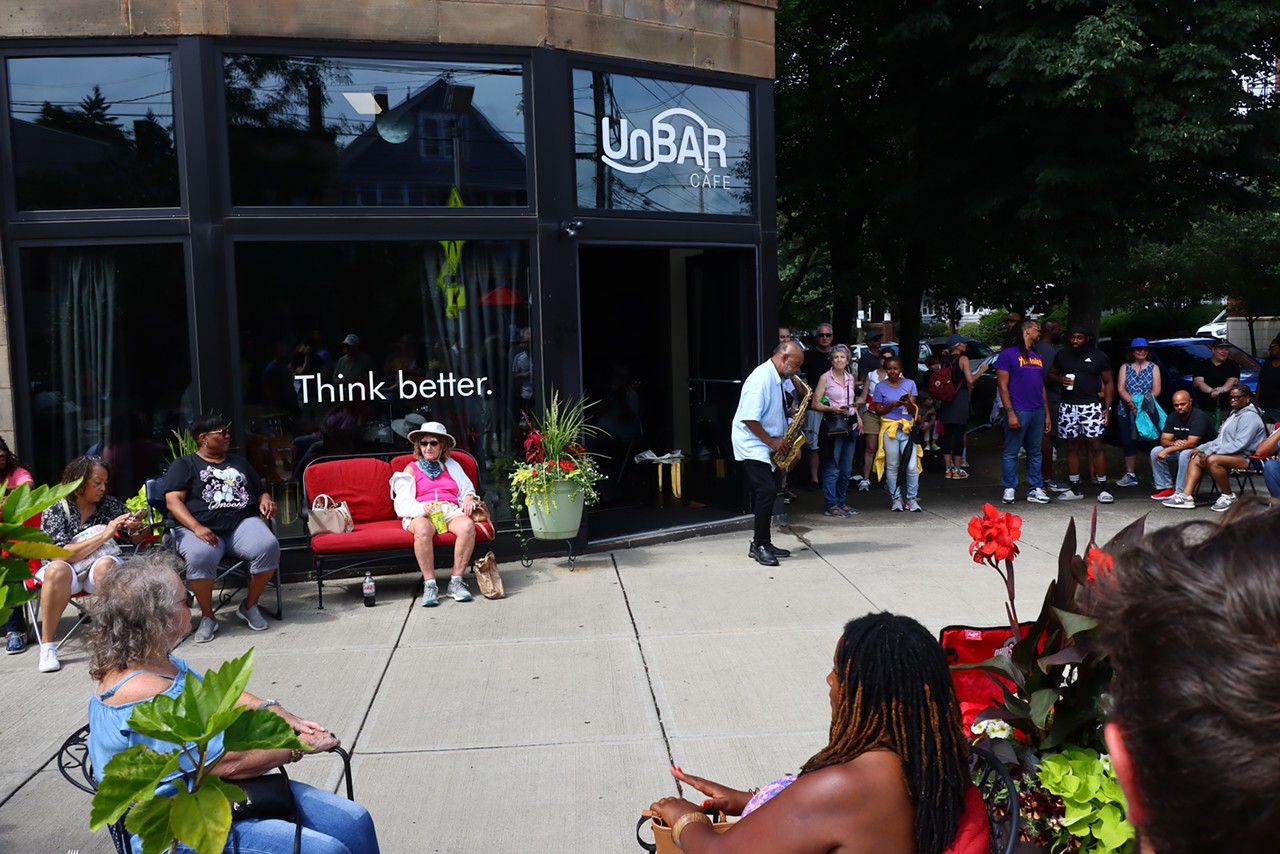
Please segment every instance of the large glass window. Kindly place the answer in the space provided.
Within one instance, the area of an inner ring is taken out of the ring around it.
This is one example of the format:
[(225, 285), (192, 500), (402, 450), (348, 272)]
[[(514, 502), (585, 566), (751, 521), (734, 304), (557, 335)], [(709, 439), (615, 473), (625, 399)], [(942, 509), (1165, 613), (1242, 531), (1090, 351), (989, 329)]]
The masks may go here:
[(182, 246), (162, 245), (28, 249), (22, 252), (23, 307), (31, 401), (33, 472), (39, 482), (55, 482), (67, 462), (84, 453), (102, 454), (112, 466), (110, 491), (122, 498), (136, 493), (144, 479), (160, 474), (172, 430), (188, 425), (195, 410), (195, 393), (191, 383)]
[(742, 91), (580, 69), (573, 72), (575, 155), (578, 205), (582, 208), (749, 216), (752, 210), (751, 125), (748, 93)]
[(174, 207), (180, 204), (175, 146), (171, 60), (167, 54), (135, 56), (10, 58), (7, 63), (17, 208), (26, 210)]
[(235, 257), (241, 337), (241, 363), (250, 457), (271, 484), (297, 483), (306, 464), (321, 455), (382, 452), (408, 453), (407, 432), (423, 420), (443, 421), (461, 448), (475, 455), (498, 514), (507, 513), (504, 476), (523, 437), (517, 428), (523, 411), (529, 410), (535, 385), (529, 347), (529, 254), (525, 241), (460, 241), (239, 243)]
[(252, 206), (358, 206), (375, 207), (474, 206), (499, 207), (527, 206), (526, 121), (522, 66), (510, 65), (229, 54), (224, 61), (233, 204)]

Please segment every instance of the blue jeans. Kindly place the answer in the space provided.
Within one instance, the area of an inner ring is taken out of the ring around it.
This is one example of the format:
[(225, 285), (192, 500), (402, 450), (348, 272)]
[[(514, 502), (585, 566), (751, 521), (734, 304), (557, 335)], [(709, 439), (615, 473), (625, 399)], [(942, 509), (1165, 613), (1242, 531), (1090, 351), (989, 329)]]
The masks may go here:
[[(301, 850), (305, 854), (379, 854), (380, 850), (371, 816), (362, 806), (343, 797), (297, 782), (289, 781), (303, 828)], [(228, 854), (285, 854), (292, 851), (296, 827), (294, 823), (281, 820), (245, 820), (232, 823), (231, 832), (224, 850)], [(135, 835), (131, 841), (134, 852), (141, 852), (141, 842)], [(193, 850), (179, 844), (177, 851), (188, 854)]]
[[(907, 431), (899, 430), (896, 436), (891, 439), (887, 434), (881, 433), (881, 440), (884, 444), (886, 466), (885, 473), (885, 483), (891, 499), (901, 498), (898, 480), (899, 468), (904, 449), (909, 441)], [(919, 472), (915, 448), (913, 445), (907, 459), (907, 484), (906, 499), (913, 502), (918, 496)]]
[(1265, 461), (1263, 467), (1263, 475), (1269, 494), (1273, 497), (1280, 498), (1280, 458)]
[(1005, 435), (1002, 453), (1002, 486), (1006, 489), (1016, 488), (1018, 482), (1017, 477), (1018, 453), (1020, 448), (1026, 448), (1026, 463), (1027, 481), (1032, 489), (1043, 488), (1042, 459), (1042, 445), (1044, 433), (1045, 412), (1042, 408), (1030, 410), (1017, 410), (1016, 414), (1019, 421), (1019, 427), (1015, 429), (1010, 427), (1007, 418), (1005, 424)]
[(1157, 455), (1164, 447), (1158, 445), (1149, 452), (1154, 484), (1158, 491), (1176, 487), (1177, 491), (1181, 492), (1185, 484), (1189, 459), (1196, 453), (1196, 449), (1186, 449), (1176, 452), (1177, 464), (1176, 482), (1171, 479), (1169, 457), (1175, 454), (1167, 455), (1165, 459), (1158, 459)]
[(846, 503), (848, 488), (853, 466), (856, 437), (850, 436), (828, 436), (823, 437), (823, 451), (829, 453), (829, 457), (822, 470), (822, 483), (827, 506), (839, 506)]

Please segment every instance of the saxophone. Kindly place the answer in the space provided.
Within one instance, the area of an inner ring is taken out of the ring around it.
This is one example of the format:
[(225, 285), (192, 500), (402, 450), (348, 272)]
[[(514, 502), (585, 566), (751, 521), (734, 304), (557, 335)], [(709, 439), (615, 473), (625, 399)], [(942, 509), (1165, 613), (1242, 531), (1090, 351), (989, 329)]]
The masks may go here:
[(789, 448), (785, 454), (778, 452), (771, 453), (771, 459), (779, 469), (786, 470), (795, 462), (806, 440), (803, 434), (803, 426), (813, 391), (811, 387), (806, 384), (797, 376), (792, 378), (793, 384), (803, 391), (803, 397), (796, 412), (791, 419), (782, 437), (784, 441), (790, 443)]

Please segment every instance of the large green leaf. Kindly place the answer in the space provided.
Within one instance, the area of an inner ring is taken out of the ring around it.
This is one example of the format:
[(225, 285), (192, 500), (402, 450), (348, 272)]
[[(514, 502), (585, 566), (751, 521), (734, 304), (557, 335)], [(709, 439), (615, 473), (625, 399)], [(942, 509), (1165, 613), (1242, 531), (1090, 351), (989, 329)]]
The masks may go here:
[(126, 821), (126, 827), (130, 832), (138, 834), (143, 844), (143, 854), (160, 854), (170, 850), (174, 838), (170, 830), (170, 798), (159, 797), (134, 807), (130, 812)]
[(1099, 624), (1097, 619), (1080, 614), (1054, 607), (1053, 612), (1060, 622), (1068, 637), (1073, 637), (1078, 634), (1096, 628)]
[(73, 483), (37, 486), (33, 489), (27, 484), (21, 485), (6, 493), (0, 490), (3, 502), (3, 521), (5, 525), (18, 525), (40, 513), (57, 502), (70, 495), (80, 486), (81, 480), (77, 479)]
[(198, 854), (220, 854), (226, 845), (231, 823), (231, 813), (230, 806), (222, 790), (216, 785), (208, 785), (212, 777), (206, 779), (204, 786), (192, 793), (183, 793), (175, 796), (170, 810), (170, 825), (173, 836), (193, 849)]
[(233, 708), (245, 690), (254, 665), (254, 648), (250, 647), (241, 657), (224, 662), (220, 667), (207, 671), (198, 689), (192, 693), (192, 699), (188, 701), (188, 712), (208, 723), (216, 713)]
[(48, 542), (34, 542), (26, 540), (10, 540), (5, 546), (6, 551), (15, 557), (29, 560), (38, 559), (54, 559), (68, 556), (70, 552), (66, 549)]
[(288, 723), (278, 715), (268, 710), (255, 710), (247, 711), (236, 719), (224, 733), (224, 747), (229, 750), (271, 749), (275, 748), (308, 749), (298, 738)]
[[(176, 743), (195, 742), (205, 744), (213, 735), (207, 732), (206, 722), (184, 716), (181, 697), (177, 698), (160, 693), (151, 700), (136, 706), (129, 719), (129, 725), (138, 733), (162, 741)], [(193, 690), (193, 686), (200, 683), (193, 677), (189, 677), (184, 687), (183, 696)]]
[(163, 778), (178, 769), (176, 754), (161, 754), (146, 745), (134, 745), (112, 757), (103, 770), (103, 777), (93, 798), (90, 819), (91, 830), (97, 830), (118, 820), (132, 804), (149, 801)]
[(1030, 704), (1031, 710), (1031, 719), (1037, 728), (1043, 730), (1047, 726), (1048, 718), (1059, 695), (1058, 690), (1049, 688), (1036, 691), (1032, 696)]

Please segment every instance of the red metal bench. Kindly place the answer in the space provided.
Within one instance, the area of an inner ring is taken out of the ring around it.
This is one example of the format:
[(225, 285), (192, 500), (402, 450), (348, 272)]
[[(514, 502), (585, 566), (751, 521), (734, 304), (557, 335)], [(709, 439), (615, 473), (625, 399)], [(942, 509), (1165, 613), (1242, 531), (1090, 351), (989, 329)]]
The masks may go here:
[[(354, 522), (354, 530), (349, 533), (323, 533), (309, 537), (313, 569), (317, 583), (319, 609), (323, 609), (323, 584), (325, 578), (374, 566), (390, 566), (405, 563), (418, 567), (413, 551), (413, 534), (403, 529), (401, 520), (395, 513), (390, 492), (390, 477), (396, 472), (403, 471), (414, 459), (413, 455), (405, 454), (388, 461), (374, 457), (348, 457), (320, 459), (310, 464), (303, 473), (304, 509), (309, 508), (315, 496), (325, 493), (339, 502), (346, 501)], [(437, 553), (437, 566), (452, 565), (455, 535), (446, 531), (433, 538)], [(467, 452), (455, 449), (450, 453), (479, 490), (478, 468), (474, 458)], [(495, 533), (492, 522), (483, 522), (476, 525), (476, 544), (493, 540)]]

